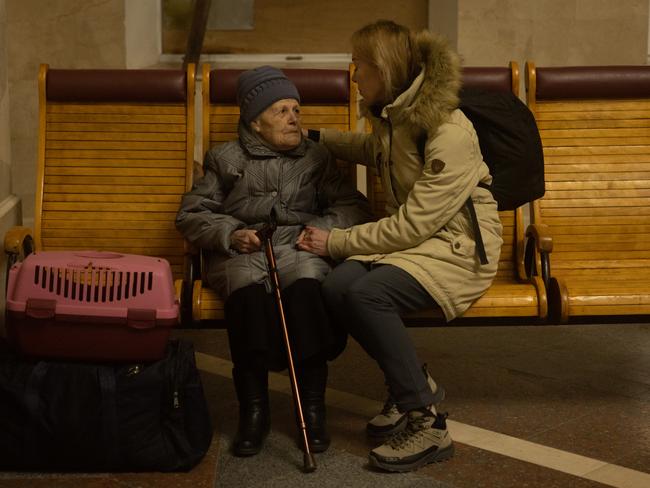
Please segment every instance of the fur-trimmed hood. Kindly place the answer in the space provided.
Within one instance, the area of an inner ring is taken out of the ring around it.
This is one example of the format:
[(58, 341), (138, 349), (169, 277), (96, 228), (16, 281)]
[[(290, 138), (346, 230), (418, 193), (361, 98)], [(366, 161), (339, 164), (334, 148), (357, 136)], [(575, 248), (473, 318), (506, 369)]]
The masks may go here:
[(458, 107), (458, 94), (461, 84), (460, 58), (450, 47), (445, 37), (425, 30), (415, 35), (415, 45), (419, 52), (422, 65), (422, 70), (409, 87), (390, 104), (383, 108), (382, 116), (390, 115), (391, 118), (406, 122), (413, 126), (415, 131), (424, 129), (429, 135), (434, 135), (439, 126), (448, 120), (450, 113)]

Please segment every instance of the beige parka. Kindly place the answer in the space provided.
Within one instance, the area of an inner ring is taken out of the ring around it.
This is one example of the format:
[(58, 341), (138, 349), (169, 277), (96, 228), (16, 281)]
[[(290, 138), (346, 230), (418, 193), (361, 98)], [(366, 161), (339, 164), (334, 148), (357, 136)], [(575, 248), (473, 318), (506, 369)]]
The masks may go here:
[[(442, 309), (448, 321), (460, 316), (490, 285), (496, 273), (502, 241), (497, 205), (489, 190), (477, 186), (479, 182), (492, 183), (489, 170), (481, 155), (477, 135), (471, 123), (457, 107), (460, 82), (460, 70), (458, 58), (443, 38), (425, 32), (418, 34), (416, 45), (421, 50), (424, 67), (414, 82), (376, 117), (366, 110), (372, 125), (372, 134), (345, 133), (326, 129), (321, 131), (320, 139), (338, 158), (374, 166), (381, 177), (387, 200), (386, 207), (388, 216), (377, 221), (342, 229), (332, 229), (327, 244), (330, 255), (335, 258), (349, 258), (373, 263), (395, 265), (412, 275), (429, 293)], [(481, 265), (476, 252), (472, 224), (464, 202), (472, 196), (489, 264)]]

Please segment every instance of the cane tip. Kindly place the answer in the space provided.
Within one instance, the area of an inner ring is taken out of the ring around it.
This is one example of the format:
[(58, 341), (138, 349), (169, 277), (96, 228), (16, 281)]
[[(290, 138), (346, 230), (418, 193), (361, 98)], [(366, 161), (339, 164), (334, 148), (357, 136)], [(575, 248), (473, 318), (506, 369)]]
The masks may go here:
[(303, 464), (303, 471), (306, 473), (310, 473), (315, 471), (316, 469), (316, 465), (315, 460), (312, 453), (304, 453)]

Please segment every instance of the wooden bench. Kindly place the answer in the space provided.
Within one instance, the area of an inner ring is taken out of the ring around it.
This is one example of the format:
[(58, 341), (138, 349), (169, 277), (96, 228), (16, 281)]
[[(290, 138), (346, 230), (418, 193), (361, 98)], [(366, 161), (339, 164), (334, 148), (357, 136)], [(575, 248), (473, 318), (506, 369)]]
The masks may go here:
[(528, 62), (526, 68), (526, 86), (528, 105), (535, 115), (542, 139), (545, 155), (546, 195), (532, 205), (531, 222), (546, 225), (553, 240), (549, 302), (552, 321), (565, 322), (572, 318), (595, 318), (650, 315), (650, 66), (622, 66), (542, 68)]
[(38, 251), (94, 249), (163, 257), (170, 262), (175, 279), (177, 296), (181, 296), (186, 249), (182, 237), (175, 229), (174, 222), (182, 195), (191, 187), (194, 146), (194, 65), (185, 70), (57, 70), (42, 64), (39, 74), (39, 139), (34, 230), (21, 227), (11, 229), (4, 240), (10, 263), (34, 249)]
[[(537, 323), (547, 317), (547, 307), (545, 287), (540, 275), (527, 278), (524, 265), (524, 247), (525, 243), (523, 209), (499, 213), (504, 227), (503, 235), (504, 241), (497, 276), (493, 285), (466, 313), (459, 321), (479, 318), (483, 320), (511, 318), (520, 321), (526, 318)], [(285, 70), (286, 74), (296, 83), (303, 99), (302, 110), (304, 126), (313, 128), (332, 127), (342, 130), (353, 130), (356, 126), (356, 87), (350, 80), (348, 71), (330, 72), (324, 77), (325, 71), (311, 70)], [(237, 138), (236, 125), (238, 118), (238, 109), (235, 102), (235, 82), (239, 71), (223, 70), (210, 71), (209, 67), (203, 66), (203, 146), (205, 150), (220, 142)], [(487, 90), (511, 91), (517, 95), (519, 84), (519, 72), (517, 64), (513, 62), (509, 67), (498, 68), (466, 67), (463, 74), (464, 85)], [(223, 319), (223, 302), (213, 291), (203, 285), (200, 279), (194, 282), (192, 315), (195, 322), (205, 323)], [(367, 193), (377, 216), (384, 215), (383, 195), (380, 179), (370, 174), (367, 180)], [(330, 91), (321, 84), (330, 77), (340, 78), (338, 99), (331, 98), (327, 100), (312, 99), (311, 95)], [(415, 325), (422, 323), (429, 325), (434, 320), (444, 322), (441, 310), (432, 310), (409, 316), (409, 323)]]
[[(357, 99), (356, 90), (350, 90), (351, 82), (349, 70), (299, 69), (284, 69), (283, 71), (296, 85), (301, 96), (301, 115), (303, 127), (316, 129), (327, 127), (343, 130), (354, 130), (357, 123)], [(239, 117), (239, 108), (236, 102), (236, 89), (237, 79), (242, 70), (213, 69), (208, 65), (203, 65), (202, 72), (203, 101), (202, 106), (202, 132), (204, 153), (215, 145), (238, 138), (237, 127)], [(192, 319), (196, 323), (220, 326), (219, 322), (224, 319), (224, 303), (215, 292), (203, 284), (201, 279), (194, 280), (192, 299)], [(352, 181), (356, 181), (356, 166), (340, 162), (340, 167)]]

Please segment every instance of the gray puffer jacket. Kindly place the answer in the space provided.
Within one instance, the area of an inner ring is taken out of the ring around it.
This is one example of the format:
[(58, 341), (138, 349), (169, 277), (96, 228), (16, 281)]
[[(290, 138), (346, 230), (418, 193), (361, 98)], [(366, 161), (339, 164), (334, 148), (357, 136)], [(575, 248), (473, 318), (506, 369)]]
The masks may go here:
[(312, 225), (325, 229), (344, 228), (371, 220), (372, 216), (368, 202), (340, 172), (333, 157), (325, 147), (305, 138), (296, 149), (281, 153), (270, 149), (244, 125), (239, 125), (239, 141), (232, 141), (210, 150), (206, 155), (203, 166), (204, 176), (196, 182), (192, 190), (184, 195), (176, 220), (176, 226), (189, 242), (207, 251), (208, 261), (206, 278), (209, 284), (224, 300), (236, 290), (254, 283), (263, 283), (269, 286), (266, 260), (263, 251), (243, 255), (230, 248), (231, 233), (238, 229), (260, 229), (268, 220), (272, 208), (276, 210), (278, 227), (273, 236), (273, 244), (282, 287), (286, 287), (301, 278), (323, 279), (330, 269), (329, 264), (318, 256), (296, 249), (295, 243), (304, 225)]

